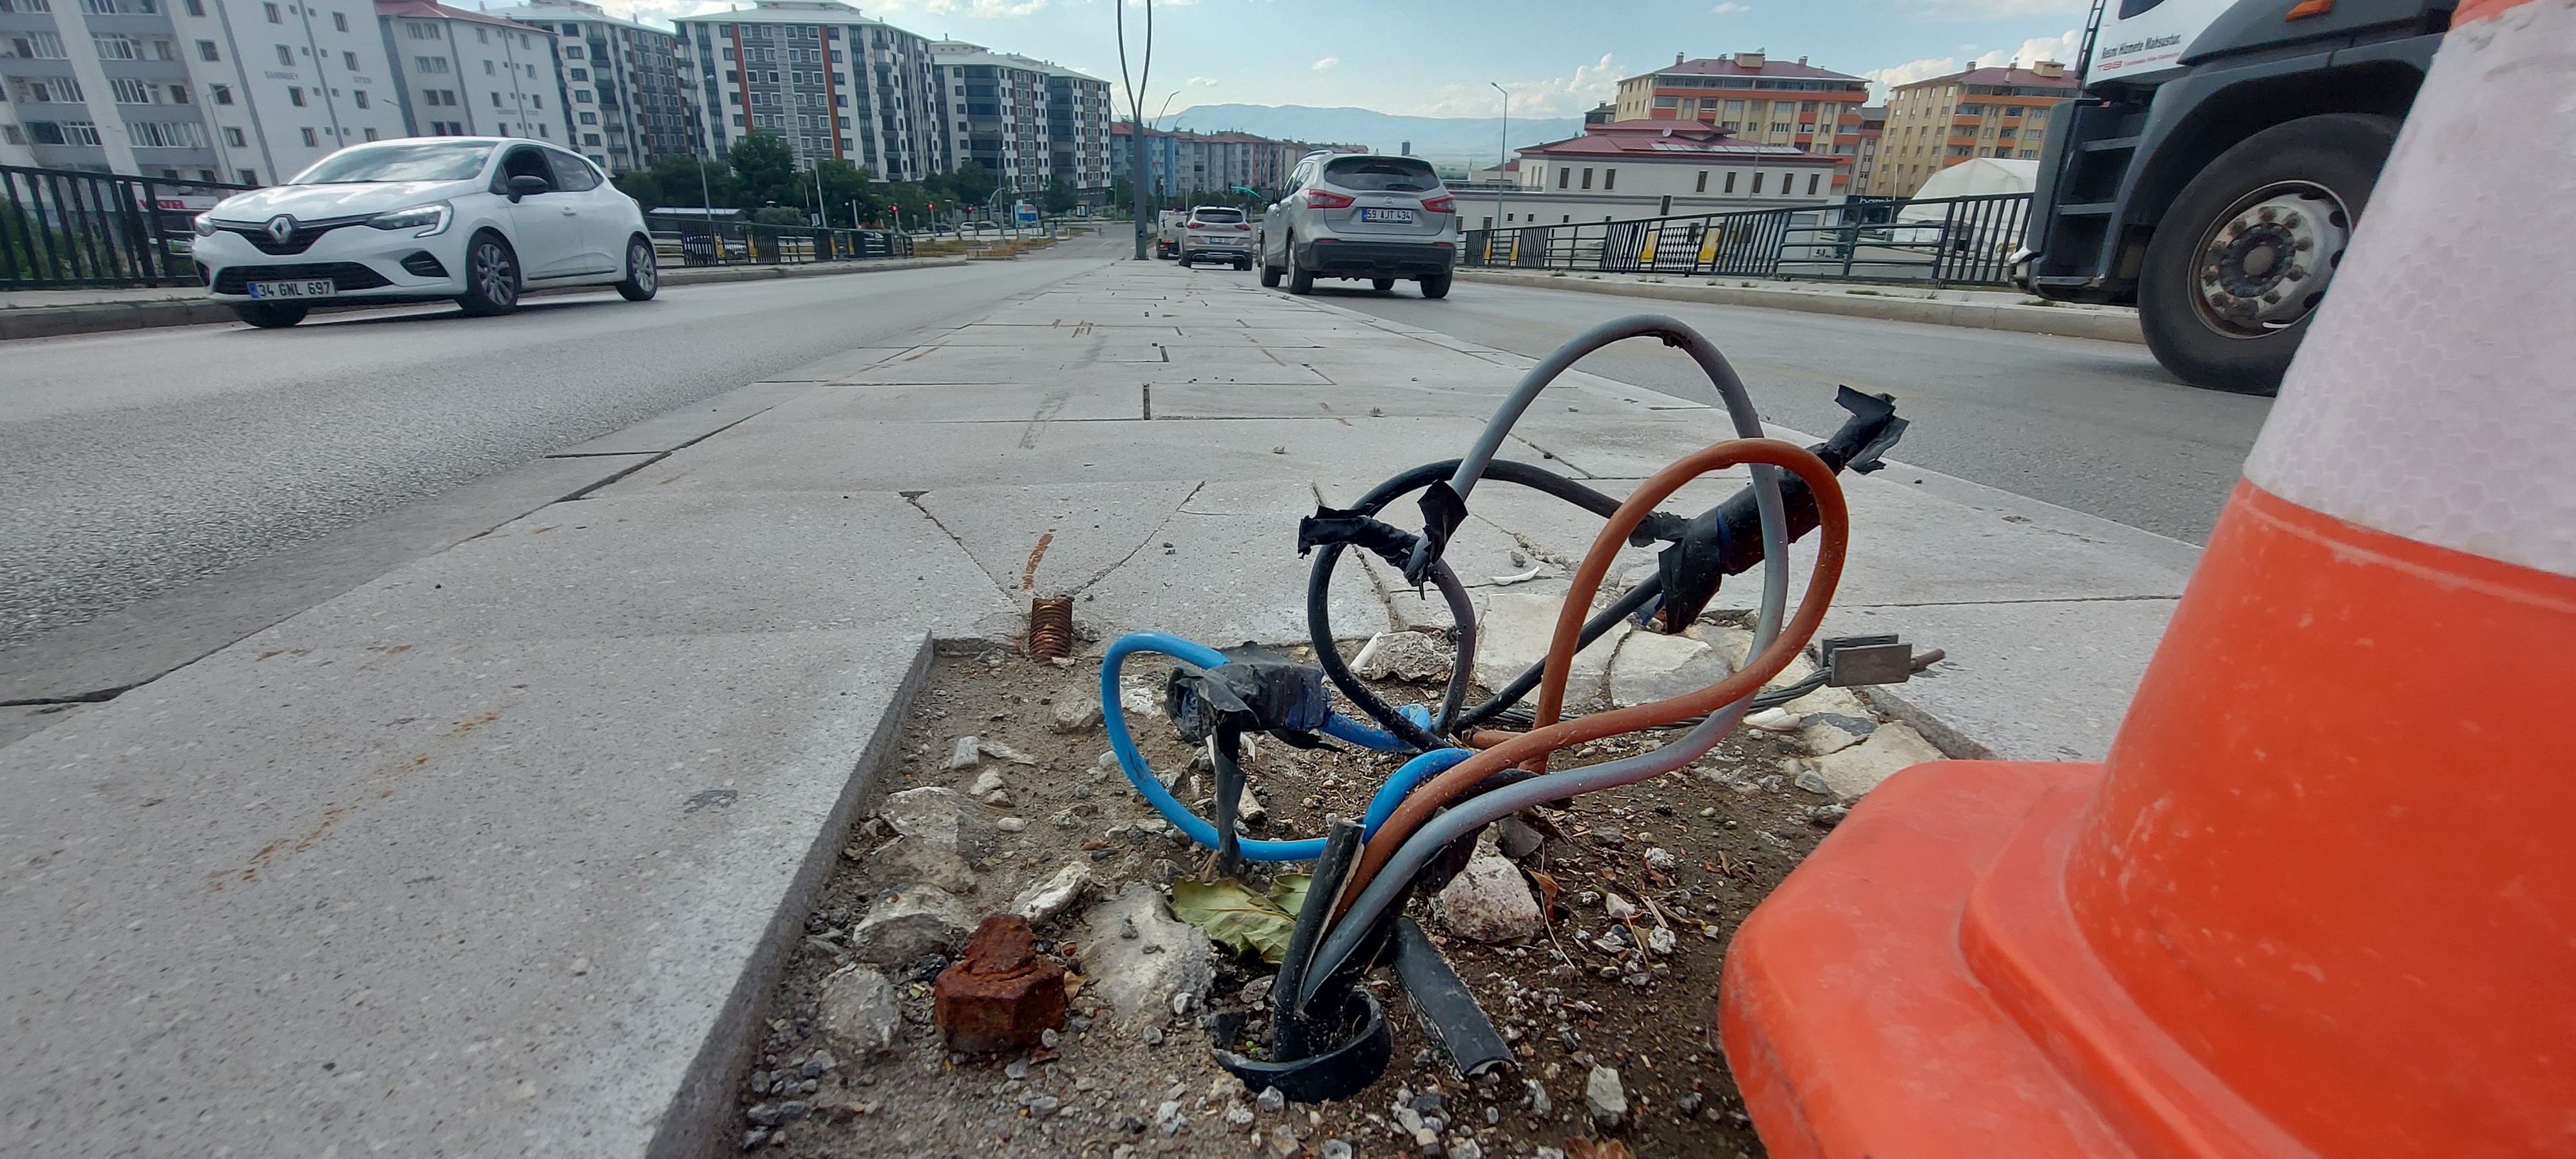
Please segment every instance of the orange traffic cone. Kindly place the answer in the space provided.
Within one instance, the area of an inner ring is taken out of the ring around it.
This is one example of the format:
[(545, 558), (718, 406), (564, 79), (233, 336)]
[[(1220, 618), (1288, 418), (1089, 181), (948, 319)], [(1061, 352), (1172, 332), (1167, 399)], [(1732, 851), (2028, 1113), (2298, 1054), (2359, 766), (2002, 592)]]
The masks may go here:
[(1729, 953), (1722, 1000), (1723, 1045), (1773, 1156), (2576, 1156), (2576, 733), (2568, 732), (2576, 691), (2576, 329), (2563, 316), (2566, 242), (2576, 227), (2576, 8), (2564, 0), (2472, 0), (2458, 12), (2336, 280), (2103, 765), (1941, 761), (1885, 782), (1746, 922)]

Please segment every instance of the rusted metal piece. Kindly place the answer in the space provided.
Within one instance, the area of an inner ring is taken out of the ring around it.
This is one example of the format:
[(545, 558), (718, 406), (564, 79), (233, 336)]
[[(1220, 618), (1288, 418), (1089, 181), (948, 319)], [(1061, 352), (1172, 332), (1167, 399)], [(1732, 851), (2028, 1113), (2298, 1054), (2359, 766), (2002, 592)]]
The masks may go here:
[(1027, 651), (1032, 657), (1051, 660), (1070, 657), (1074, 643), (1071, 598), (1066, 596), (1037, 596), (1031, 600), (1027, 638)]
[(933, 983), (934, 1020), (950, 1050), (984, 1054), (1040, 1044), (1044, 1032), (1064, 1026), (1067, 1000), (1063, 967), (1036, 954), (1034, 934), (1025, 920), (1007, 912), (985, 918), (967, 942), (960, 960), (940, 973)]

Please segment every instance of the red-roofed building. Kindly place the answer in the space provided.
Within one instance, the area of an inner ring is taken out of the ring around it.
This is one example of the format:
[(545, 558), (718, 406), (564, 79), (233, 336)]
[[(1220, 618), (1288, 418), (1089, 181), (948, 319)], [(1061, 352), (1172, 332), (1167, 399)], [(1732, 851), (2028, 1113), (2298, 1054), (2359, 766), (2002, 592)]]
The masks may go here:
[(1852, 192), (1851, 173), (1861, 139), (1860, 109), (1870, 100), (1867, 79), (1811, 66), (1803, 56), (1793, 63), (1770, 60), (1763, 52), (1744, 52), (1718, 58), (1686, 59), (1678, 54), (1673, 65), (1619, 82), (1613, 124), (1630, 121), (1693, 121), (1732, 132), (1745, 140), (1839, 158), (1831, 186), (1836, 193)]
[(2031, 67), (1979, 68), (1895, 86), (1892, 91), (1877, 164), (1862, 192), (1874, 196), (1909, 197), (1942, 168), (1979, 157), (2035, 161), (2041, 154), (2048, 133), (2055, 128), (2053, 106), (2078, 94), (2078, 79), (2055, 61), (2040, 61)]
[(1584, 135), (1517, 150), (1516, 168), (1509, 183), (1453, 186), (1467, 228), (1629, 219), (1819, 204), (1836, 199), (1835, 180), (1843, 171), (1837, 159), (1788, 146), (1750, 141), (1720, 127), (1667, 120), (1632, 120), (1586, 126)]

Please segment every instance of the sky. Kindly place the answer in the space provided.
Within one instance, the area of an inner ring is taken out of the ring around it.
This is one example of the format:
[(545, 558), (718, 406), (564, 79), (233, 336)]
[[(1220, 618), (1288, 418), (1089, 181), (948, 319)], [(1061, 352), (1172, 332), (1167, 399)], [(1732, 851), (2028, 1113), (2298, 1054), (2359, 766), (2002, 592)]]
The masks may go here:
[[(1226, 103), (1356, 106), (1393, 114), (1490, 117), (1502, 112), (1503, 98), (1490, 85), (1509, 89), (1513, 114), (1571, 117), (1612, 96), (1619, 78), (1642, 74), (1682, 53), (1695, 58), (1751, 50), (1892, 84), (1941, 74), (1973, 64), (2049, 58), (2073, 64), (2086, 7), (2080, 0), (1628, 0), (1624, 2), (1554, 3), (1532, 0), (1153, 0), (1154, 50), (1144, 113)], [(1073, 67), (1118, 85), (1121, 78), (1115, 0), (890, 0), (857, 4), (864, 14), (923, 35), (952, 37)], [(729, 7), (723, 0), (600, 0), (609, 11), (654, 22)], [(1125, 0), (1130, 75), (1143, 68), (1143, 0)]]

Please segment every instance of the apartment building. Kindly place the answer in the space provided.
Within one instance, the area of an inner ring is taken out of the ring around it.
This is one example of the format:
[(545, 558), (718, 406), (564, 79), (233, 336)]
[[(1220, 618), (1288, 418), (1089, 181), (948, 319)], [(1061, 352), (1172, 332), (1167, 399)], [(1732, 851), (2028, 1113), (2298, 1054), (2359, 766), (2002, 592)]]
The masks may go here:
[(430, 0), (376, 0), (384, 48), (401, 86), (402, 107), (409, 136), (516, 136), (569, 144), (567, 113), (559, 93), (562, 86), (553, 33), (494, 16), (446, 6)]
[(802, 167), (827, 158), (847, 160), (891, 181), (915, 181), (952, 167), (943, 101), (929, 39), (862, 16), (857, 8), (830, 0), (759, 0), (750, 8), (675, 19), (705, 155), (723, 157), (735, 141), (757, 130), (784, 138)]
[(1467, 229), (1564, 224), (1823, 204), (1837, 199), (1831, 180), (1841, 171), (1836, 158), (1784, 145), (1746, 140), (1721, 127), (1635, 119), (1588, 125), (1581, 136), (1520, 149), (1508, 188), (1482, 184), (1453, 188)]
[(359, 0), (0, 0), (0, 163), (260, 184), (290, 176), (346, 144), (405, 135), (396, 81), (375, 28), (373, 8)]
[[(1176, 131), (1148, 133), (1147, 157), (1152, 167), (1153, 187), (1158, 196), (1194, 193), (1218, 194), (1233, 186), (1263, 190), (1277, 190), (1302, 158), (1316, 151), (1362, 152), (1358, 147), (1277, 140), (1239, 132), (1212, 132)], [(1121, 178), (1132, 175), (1134, 123), (1121, 121), (1108, 127), (1110, 171)]]
[(930, 50), (943, 112), (939, 119), (945, 154), (957, 164), (973, 161), (997, 177), (1005, 188), (1033, 191), (1059, 175), (1073, 188), (1097, 188), (1108, 184), (1109, 87), (1106, 82), (1058, 65), (959, 41), (932, 41)]
[(1694, 121), (1728, 131), (1744, 142), (1790, 147), (1834, 159), (1836, 170), (1827, 186), (1835, 193), (1858, 192), (1851, 180), (1861, 142), (1861, 108), (1869, 103), (1869, 82), (1863, 78), (1810, 66), (1804, 56), (1792, 63), (1769, 60), (1764, 52), (1741, 52), (1720, 58), (1688, 59), (1678, 53), (1672, 66), (1621, 81), (1614, 104), (1616, 121)]
[(580, 0), (546, 0), (532, 5), (491, 10), (491, 14), (557, 34), (554, 41), (561, 84), (555, 100), (569, 115), (567, 143), (613, 174), (648, 167), (662, 156), (689, 156), (696, 150), (695, 105), (681, 79), (680, 39), (676, 33), (608, 15), (600, 6)]
[(1864, 192), (1874, 196), (1909, 197), (1940, 169), (1977, 157), (2034, 160), (2041, 156), (2049, 133), (2055, 130), (2053, 106), (2078, 94), (2079, 81), (2058, 62), (2041, 60), (2030, 67), (1978, 68), (1894, 87), (1887, 108), (1886, 130), (1880, 146), (1881, 161)]
[(1887, 116), (1887, 109), (1883, 106), (1867, 106), (1858, 110), (1858, 145), (1852, 172), (1851, 189), (1856, 192), (1864, 192), (1869, 189), (1876, 173)]

